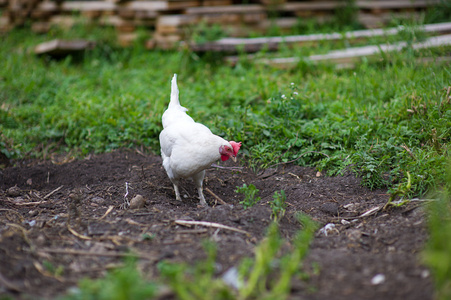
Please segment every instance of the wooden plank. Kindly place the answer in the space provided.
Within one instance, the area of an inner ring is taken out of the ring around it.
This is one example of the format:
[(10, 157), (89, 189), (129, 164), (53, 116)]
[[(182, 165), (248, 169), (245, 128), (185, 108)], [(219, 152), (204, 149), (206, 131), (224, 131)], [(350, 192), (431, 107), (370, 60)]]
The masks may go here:
[(262, 5), (256, 4), (250, 4), (248, 5), (236, 5), (224, 6), (202, 7), (196, 7), (185, 9), (185, 13), (189, 15), (196, 15), (217, 14), (227, 14), (231, 13), (238, 14), (266, 13), (265, 9)]
[(40, 55), (45, 54), (58, 56), (59, 55), (64, 55), (71, 54), (84, 51), (88, 49), (92, 49), (95, 45), (95, 43), (91, 41), (83, 40), (60, 40), (56, 39), (51, 41), (42, 43), (36, 46), (34, 50), (35, 54)]
[(317, 1), (312, 2), (289, 2), (282, 4), (278, 10), (285, 11), (332, 11), (337, 8), (341, 6), (345, 6), (346, 4), (345, 2), (331, 1)]
[(202, 0), (201, 3), (202, 6), (228, 6), (233, 4), (233, 1), (231, 0)]
[[(265, 47), (266, 47), (270, 50), (277, 50), (280, 44), (293, 45), (293, 44), (300, 45), (308, 43), (323, 41), (329, 41), (347, 39), (358, 39), (375, 37), (380, 36), (388, 36), (397, 34), (406, 27), (403, 26), (400, 26), (392, 28), (384, 29), (360, 30), (343, 33), (300, 35), (280, 37), (240, 38), (223, 38), (213, 42), (200, 45), (192, 44), (190, 46), (193, 51), (203, 52), (206, 51), (214, 51), (235, 52), (239, 49), (243, 49), (244, 51), (249, 53), (258, 51)], [(442, 34), (451, 32), (451, 22), (446, 23), (430, 24), (419, 27), (419, 29), (427, 33)]]
[(356, 1), (356, 6), (361, 9), (369, 9), (373, 10), (380, 9), (395, 9), (416, 8), (424, 8), (439, 4), (443, 2), (442, 0), (400, 0), (394, 1), (388, 0), (370, 1), (366, 0)]
[(191, 0), (187, 1), (132, 1), (125, 4), (124, 6), (132, 10), (137, 11), (164, 11), (174, 9), (182, 9), (186, 8), (200, 5), (200, 0)]
[(198, 20), (196, 16), (184, 15), (163, 15), (158, 17), (156, 23), (156, 33), (161, 34), (177, 34), (181, 33), (182, 27), (193, 24)]
[(64, 11), (112, 11), (116, 10), (116, 4), (111, 2), (103, 1), (64, 1), (61, 5), (61, 10)]
[[(390, 44), (374, 45), (331, 51), (327, 54), (309, 56), (306, 60), (318, 63), (319, 62), (323, 62), (337, 64), (347, 64), (354, 63), (364, 57), (371, 58), (380, 56), (381, 52), (387, 53), (396, 51), (400, 51), (409, 45), (407, 42), (400, 42), (395, 44)], [(412, 49), (420, 49), (437, 47), (442, 46), (451, 46), (451, 34), (447, 35), (431, 37), (423, 41), (412, 45)], [(289, 58), (285, 58), (265, 59), (259, 60), (256, 62), (284, 68), (296, 66), (302, 59), (298, 57), (293, 57)]]

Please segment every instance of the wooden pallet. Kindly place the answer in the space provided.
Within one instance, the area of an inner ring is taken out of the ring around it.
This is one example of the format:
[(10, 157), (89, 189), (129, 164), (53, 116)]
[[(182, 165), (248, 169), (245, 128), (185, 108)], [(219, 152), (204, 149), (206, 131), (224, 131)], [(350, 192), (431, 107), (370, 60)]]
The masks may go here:
[[(49, 30), (51, 26), (72, 26), (81, 20), (75, 15), (80, 15), (88, 21), (103, 26), (114, 26), (123, 45), (130, 44), (136, 36), (135, 32), (138, 27), (144, 27), (151, 34), (155, 35), (155, 41), (149, 41), (149, 45), (164, 45), (164, 47), (174, 47), (178, 42), (189, 39), (194, 27), (200, 24), (209, 25), (216, 24), (228, 35), (234, 37), (247, 37), (250, 32), (266, 34), (273, 24), (277, 24), (281, 31), (289, 30), (297, 24), (299, 20), (313, 19), (317, 22), (325, 22), (333, 19), (335, 10), (346, 5), (346, 1), (336, 0), (250, 0), (247, 5), (239, 4), (237, 0), (129, 0), (81, 1), (47, 0), (0, 0), (0, 7), (4, 6), (0, 20), (0, 32), (9, 30), (16, 26), (25, 24), (25, 21), (31, 21), (32, 30), (39, 33), (44, 33)], [(387, 24), (393, 17), (411, 16), (419, 16), (420, 11), (440, 3), (444, 0), (356, 0), (355, 5), (358, 10), (358, 21), (368, 28), (372, 28)], [(275, 15), (279, 16), (275, 19), (268, 17)]]

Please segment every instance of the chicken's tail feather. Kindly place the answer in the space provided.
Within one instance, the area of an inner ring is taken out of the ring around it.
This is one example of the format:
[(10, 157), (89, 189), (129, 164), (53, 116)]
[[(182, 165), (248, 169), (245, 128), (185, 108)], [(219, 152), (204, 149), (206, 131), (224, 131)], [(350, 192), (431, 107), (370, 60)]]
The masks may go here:
[(174, 74), (171, 84), (171, 93), (170, 102), (169, 106), (180, 106), (179, 97), (179, 92), (177, 84), (177, 74)]

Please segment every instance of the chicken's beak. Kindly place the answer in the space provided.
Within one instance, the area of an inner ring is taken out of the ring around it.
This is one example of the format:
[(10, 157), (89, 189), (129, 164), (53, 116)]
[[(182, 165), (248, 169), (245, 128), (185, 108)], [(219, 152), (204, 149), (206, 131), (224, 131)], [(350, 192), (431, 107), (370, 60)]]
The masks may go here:
[(231, 156), (231, 159), (235, 162), (237, 162), (237, 160), (236, 156)]

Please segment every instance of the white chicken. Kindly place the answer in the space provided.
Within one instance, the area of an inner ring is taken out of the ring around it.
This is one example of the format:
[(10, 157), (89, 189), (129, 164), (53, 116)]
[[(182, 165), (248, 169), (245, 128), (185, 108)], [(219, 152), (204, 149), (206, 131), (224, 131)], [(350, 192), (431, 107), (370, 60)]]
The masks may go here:
[(210, 167), (212, 163), (220, 159), (224, 161), (231, 158), (236, 162), (236, 156), (241, 146), (241, 142), (228, 141), (214, 134), (205, 125), (195, 122), (190, 116), (186, 114), (187, 109), (181, 106), (179, 100), (179, 93), (177, 85), (177, 76), (175, 73), (172, 81), (170, 102), (168, 108), (164, 113), (162, 117), (162, 121), (163, 129), (159, 136), (161, 149), (161, 154), (163, 161), (163, 166), (167, 173), (169, 178), (173, 184), (177, 201), (181, 201), (179, 189), (179, 180), (182, 178), (192, 178), (198, 191), (201, 206), (207, 206), (202, 187), (206, 169)]

